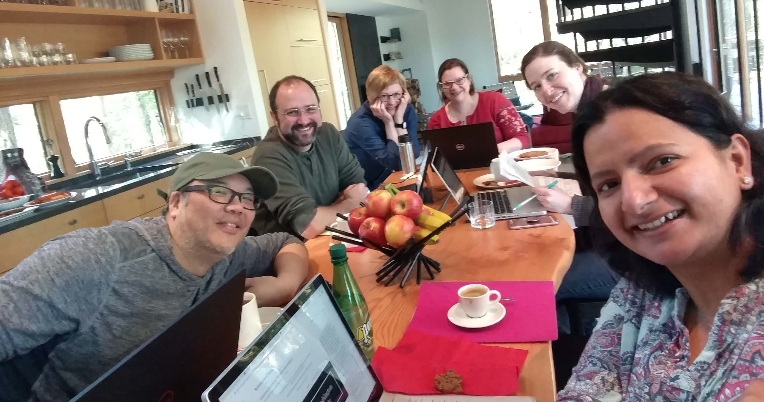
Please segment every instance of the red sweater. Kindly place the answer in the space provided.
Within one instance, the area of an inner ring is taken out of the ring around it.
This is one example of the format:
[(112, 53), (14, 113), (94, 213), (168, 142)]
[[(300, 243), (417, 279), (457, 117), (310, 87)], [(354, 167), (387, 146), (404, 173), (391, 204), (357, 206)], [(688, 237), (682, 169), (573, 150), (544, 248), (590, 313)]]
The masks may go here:
[[(528, 148), (530, 141), (524, 122), (510, 101), (505, 98), (502, 94), (494, 91), (487, 91), (485, 92), (478, 92), (478, 103), (474, 113), (466, 118), (466, 125), (488, 122), (492, 122), (494, 127), (495, 135), (497, 144), (511, 139), (516, 137), (522, 144), (523, 148)], [(461, 122), (451, 122), (448, 117), (445, 106), (435, 112), (431, 117), (428, 124), (428, 129), (433, 129), (451, 127), (461, 125)]]

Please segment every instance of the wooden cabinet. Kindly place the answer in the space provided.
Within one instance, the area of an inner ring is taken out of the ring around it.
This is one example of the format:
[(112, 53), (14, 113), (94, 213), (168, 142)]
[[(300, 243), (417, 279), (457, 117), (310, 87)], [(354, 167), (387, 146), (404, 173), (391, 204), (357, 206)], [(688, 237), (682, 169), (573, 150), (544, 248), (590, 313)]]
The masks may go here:
[(289, 7), (281, 7), (288, 30), (290, 45), (295, 46), (303, 46), (307, 45), (314, 46), (323, 46), (323, 37), (321, 28), (319, 15), (317, 10)]
[(237, 159), (244, 158), (247, 162), (248, 164), (251, 160), (251, 158), (256, 148), (257, 147), (249, 148), (249, 149), (230, 155)]
[(307, 79), (317, 86), (331, 84), (329, 68), (324, 47), (293, 46), (291, 49), (291, 54), (294, 61), (294, 68), (295, 74), (299, 75)]
[(106, 226), (108, 223), (102, 202), (95, 202), (84, 206), (0, 235), (0, 274), (13, 268), (43, 244), (53, 238), (81, 228)]
[[(339, 131), (339, 125), (337, 120), (337, 116), (334, 112), (336, 109), (336, 105), (331, 87), (330, 85), (325, 85), (323, 86), (317, 86), (317, 90), (320, 102), (320, 106), (322, 111), (322, 119), (324, 122), (328, 122), (334, 125)], [(325, 110), (329, 110), (333, 113), (326, 113)]]
[(167, 191), (169, 184), (170, 178), (169, 177), (134, 188), (103, 200), (104, 207), (108, 223), (116, 220), (125, 221), (141, 216), (164, 206), (166, 202), (155, 193), (157, 188)]
[[(270, 111), (268, 95), (273, 85), (282, 78), (289, 75), (303, 76), (317, 86), (327, 86), (331, 95), (332, 84), (329, 61), (324, 44), (323, 31), (321, 27), (321, 20), (317, 7), (316, 0), (281, 0), (280, 3), (245, 1), (244, 5), (256, 62), (262, 97), (266, 106), (266, 113)], [(322, 112), (325, 120), (335, 124), (337, 120), (337, 110), (333, 100), (325, 102), (323, 96), (321, 100)]]
[(280, 3), (287, 6), (299, 7), (313, 9), (317, 9), (317, 1), (315, 0), (281, 0)]

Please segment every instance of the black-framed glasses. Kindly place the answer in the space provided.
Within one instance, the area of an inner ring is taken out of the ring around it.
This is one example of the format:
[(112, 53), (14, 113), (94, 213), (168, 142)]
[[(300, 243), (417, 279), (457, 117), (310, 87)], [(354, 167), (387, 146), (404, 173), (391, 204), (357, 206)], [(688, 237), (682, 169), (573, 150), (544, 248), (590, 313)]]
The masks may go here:
[(304, 114), (308, 116), (314, 116), (320, 111), (320, 107), (316, 105), (312, 105), (306, 107), (302, 109), (297, 108), (287, 109), (288, 110), (277, 112), (285, 116), (296, 119), (300, 117), (301, 114)]
[(401, 99), (404, 93), (398, 92), (391, 94), (385, 94), (379, 95), (379, 99), (383, 102), (388, 102), (391, 98), (395, 101), (397, 101)]
[(241, 193), (221, 185), (211, 184), (205, 185), (197, 185), (187, 186), (180, 189), (181, 192), (200, 191), (206, 191), (210, 200), (220, 204), (230, 204), (234, 198), (238, 197), (244, 209), (251, 210), (255, 210), (259, 200), (254, 193)]
[(450, 88), (453, 84), (460, 85), (462, 85), (469, 76), (469, 74), (467, 74), (453, 81), (439, 82), (438, 81), (438, 85), (443, 89), (447, 89)]

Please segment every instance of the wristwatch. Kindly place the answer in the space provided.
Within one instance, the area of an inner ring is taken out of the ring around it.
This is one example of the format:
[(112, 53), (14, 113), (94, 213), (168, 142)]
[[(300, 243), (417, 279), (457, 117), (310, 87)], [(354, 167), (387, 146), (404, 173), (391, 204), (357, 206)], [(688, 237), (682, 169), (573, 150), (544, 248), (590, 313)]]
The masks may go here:
[(394, 123), (395, 128), (407, 129), (407, 124), (405, 120), (404, 122), (400, 123)]

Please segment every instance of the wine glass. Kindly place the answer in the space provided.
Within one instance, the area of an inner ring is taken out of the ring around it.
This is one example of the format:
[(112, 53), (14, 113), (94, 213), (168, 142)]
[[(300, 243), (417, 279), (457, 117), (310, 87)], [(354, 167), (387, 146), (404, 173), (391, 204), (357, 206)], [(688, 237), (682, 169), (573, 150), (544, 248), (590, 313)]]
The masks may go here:
[(185, 51), (186, 58), (190, 57), (188, 48), (190, 43), (190, 39), (187, 33), (185, 32), (179, 32), (178, 39), (179, 46)]

